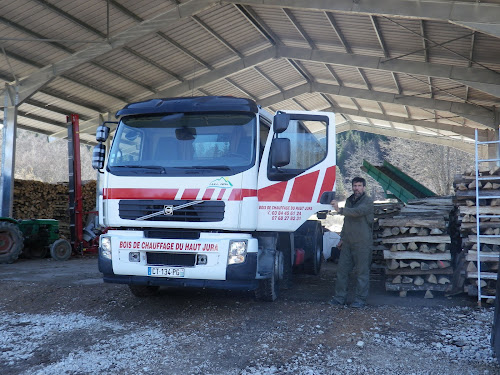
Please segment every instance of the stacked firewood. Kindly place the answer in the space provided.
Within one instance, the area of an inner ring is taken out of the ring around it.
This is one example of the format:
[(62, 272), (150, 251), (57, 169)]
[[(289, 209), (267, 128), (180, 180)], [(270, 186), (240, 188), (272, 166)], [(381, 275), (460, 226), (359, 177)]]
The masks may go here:
[(379, 220), (379, 229), (380, 242), (385, 248), (383, 252), (386, 265), (386, 291), (399, 291), (401, 296), (406, 296), (407, 291), (426, 291), (425, 297), (429, 298), (433, 297), (432, 291), (451, 291), (452, 276), (454, 271), (452, 255), (452, 239), (449, 233), (450, 221), (450, 215), (453, 216), (454, 206), (451, 197), (432, 197), (413, 200), (403, 207), (398, 215), (392, 217)]
[[(477, 223), (476, 198), (476, 180), (475, 171), (469, 170), (462, 175), (455, 177), (455, 199), (459, 208), (461, 223), (461, 231), (465, 262), (463, 266), (466, 280), (465, 285), (465, 292), (472, 296), (477, 296), (478, 292), (477, 236), (477, 227), (481, 235), (495, 237), (480, 237), (480, 252), (482, 256), (480, 264), (481, 278), (481, 289), (483, 295), (495, 295), (496, 287), (496, 281), (499, 263), (500, 247), (500, 217), (482, 218)], [(500, 167), (491, 167), (479, 165), (478, 174), (480, 178), (478, 188), (479, 196), (493, 198), (479, 199), (479, 215), (500, 215), (500, 199), (494, 197), (500, 196)]]
[(380, 225), (380, 220), (398, 215), (402, 207), (402, 203), (396, 202), (390, 202), (386, 203), (374, 203), (374, 228), (373, 235), (372, 272), (383, 273), (386, 267), (386, 263), (384, 259), (383, 252), (386, 248), (381, 242), (382, 238), (382, 233), (384, 229)]
[[(51, 184), (38, 181), (20, 180), (16, 179), (14, 183), (13, 217), (16, 219), (55, 219), (59, 221), (59, 228), (61, 237), (65, 238), (69, 238), (69, 225), (70, 221), (69, 212), (69, 200), (68, 183), (63, 183)], [(96, 204), (96, 181), (87, 181), (82, 184), (83, 211), (86, 212), (94, 211)], [(84, 223), (88, 215), (87, 213), (84, 217)]]

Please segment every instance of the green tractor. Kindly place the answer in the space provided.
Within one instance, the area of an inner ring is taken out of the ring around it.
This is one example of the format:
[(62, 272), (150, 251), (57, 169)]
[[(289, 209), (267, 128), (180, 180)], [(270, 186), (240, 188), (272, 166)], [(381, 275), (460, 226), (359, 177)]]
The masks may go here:
[(66, 260), (71, 256), (72, 250), (71, 244), (67, 240), (59, 238), (59, 223), (57, 220), (47, 219), (14, 220), (12, 218), (0, 217), (0, 263), (12, 263), (17, 260), (21, 253), (24, 257), (31, 258), (42, 258), (48, 255), (49, 251), (53, 259), (60, 260)]

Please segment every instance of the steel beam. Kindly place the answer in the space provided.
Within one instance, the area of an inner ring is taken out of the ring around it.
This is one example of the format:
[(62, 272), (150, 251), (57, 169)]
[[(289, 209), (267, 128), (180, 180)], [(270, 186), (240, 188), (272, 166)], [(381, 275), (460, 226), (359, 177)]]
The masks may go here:
[(14, 180), (16, 143), (18, 100), (17, 99), (17, 88), (6, 86), (4, 97), (4, 111), (3, 130), (1, 175), (0, 178), (2, 192), (1, 190), (0, 216), (7, 217), (12, 217)]
[(500, 17), (500, 8), (499, 4), (438, 0), (417, 1), (413, 0), (337, 0), (333, 1), (323, 0), (297, 0), (286, 2), (279, 0), (223, 0), (222, 3), (228, 3), (270, 7), (275, 8), (284, 8), (323, 11), (333, 11), (343, 13), (395, 17), (401, 17), (411, 19), (424, 19), (468, 24), (471, 28), (475, 23), (484, 24), (498, 24)]
[(96, 44), (75, 53), (55, 63), (45, 67), (21, 80), (21, 86), (19, 94), (19, 102), (21, 103), (40, 88), (52, 79), (63, 74), (69, 70), (74, 68), (116, 48), (120, 48), (132, 41), (159, 30), (168, 24), (193, 15), (210, 7), (217, 3), (213, 0), (190, 0), (180, 4), (176, 7), (134, 26), (120, 33), (106, 41), (100, 44)]
[(427, 98), (407, 97), (389, 93), (347, 87), (314, 82), (301, 85), (272, 96), (259, 101), (262, 106), (268, 106), (278, 102), (292, 98), (305, 93), (312, 93), (319, 92), (352, 98), (376, 101), (395, 104), (405, 105), (449, 112), (454, 113), (490, 128), (494, 128), (494, 113), (478, 106), (467, 104)]
[(492, 95), (500, 97), (500, 74), (483, 69), (415, 61), (397, 60), (393, 60), (385, 62), (383, 58), (334, 52), (296, 47), (277, 46), (277, 55), (284, 58), (297, 60), (314, 61), (329, 64), (379, 70), (390, 72), (432, 76), (430, 77), (450, 79)]
[(442, 136), (438, 137), (414, 132), (401, 129), (376, 126), (351, 121), (351, 122), (342, 124), (336, 128), (337, 134), (346, 131), (353, 130), (393, 137), (395, 137), (444, 146), (452, 147), (468, 153), (474, 154), (474, 143), (468, 143), (458, 140)]

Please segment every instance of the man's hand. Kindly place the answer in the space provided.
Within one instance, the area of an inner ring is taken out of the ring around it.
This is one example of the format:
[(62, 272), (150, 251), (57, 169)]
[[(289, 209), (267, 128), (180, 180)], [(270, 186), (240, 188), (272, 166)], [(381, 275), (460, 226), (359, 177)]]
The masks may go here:
[(338, 212), (339, 210), (338, 201), (334, 200), (332, 200), (330, 204), (333, 206), (334, 210)]
[(343, 241), (342, 243), (342, 240), (340, 240), (337, 245), (336, 247), (339, 249), (341, 249)]

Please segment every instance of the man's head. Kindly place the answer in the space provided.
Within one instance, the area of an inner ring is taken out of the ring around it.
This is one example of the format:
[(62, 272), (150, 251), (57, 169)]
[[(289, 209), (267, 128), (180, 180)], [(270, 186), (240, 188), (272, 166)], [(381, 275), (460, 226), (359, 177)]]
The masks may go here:
[(355, 197), (357, 198), (362, 195), (365, 191), (366, 181), (364, 178), (360, 177), (354, 177), (352, 180), (352, 189)]

